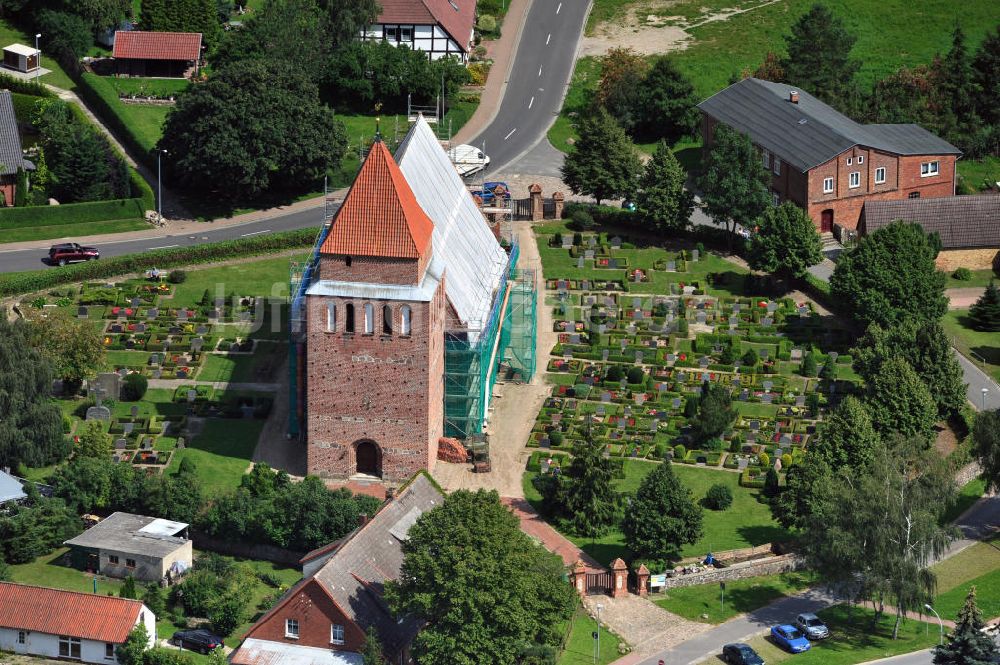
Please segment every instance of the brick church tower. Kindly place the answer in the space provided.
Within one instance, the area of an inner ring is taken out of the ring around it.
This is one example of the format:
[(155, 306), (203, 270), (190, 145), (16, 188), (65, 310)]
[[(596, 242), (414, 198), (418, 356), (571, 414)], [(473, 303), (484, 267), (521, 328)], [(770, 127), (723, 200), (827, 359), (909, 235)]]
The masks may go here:
[(374, 476), (391, 483), (401, 482), (420, 469), (432, 469), (437, 455), (437, 441), (443, 435), (444, 347), (447, 307), (443, 261), (435, 258), (432, 243), (434, 224), (418, 203), (404, 175), (383, 142), (376, 140), (319, 250), (318, 273), (306, 297), (307, 353), (304, 366), (309, 396), (307, 420), (307, 473), (340, 479), (358, 475)]

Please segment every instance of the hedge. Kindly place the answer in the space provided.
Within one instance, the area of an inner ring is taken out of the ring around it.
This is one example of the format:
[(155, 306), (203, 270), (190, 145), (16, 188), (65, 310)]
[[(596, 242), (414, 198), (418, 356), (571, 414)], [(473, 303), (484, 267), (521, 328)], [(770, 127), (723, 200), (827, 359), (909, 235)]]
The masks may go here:
[(96, 74), (85, 72), (73, 78), (78, 86), (78, 93), (93, 109), (111, 129), (117, 137), (134, 156), (151, 167), (155, 165), (150, 148), (144, 147), (132, 132), (125, 117), (118, 112), (121, 107), (117, 91), (109, 85)]
[(316, 239), (319, 228), (308, 228), (272, 234), (255, 236), (193, 246), (156, 250), (71, 265), (57, 269), (51, 269), (18, 273), (0, 276), (0, 296), (10, 296), (44, 290), (63, 284), (143, 272), (154, 267), (162, 269), (193, 264), (274, 253), (295, 248), (311, 246)]
[(43, 85), (32, 80), (24, 80), (5, 73), (0, 72), (0, 88), (9, 90), (13, 93), (38, 97), (54, 98), (57, 95)]
[(123, 220), (143, 217), (144, 211), (141, 198), (86, 202), (53, 206), (35, 206), (0, 209), (0, 231), (40, 226), (69, 225), (101, 221)]

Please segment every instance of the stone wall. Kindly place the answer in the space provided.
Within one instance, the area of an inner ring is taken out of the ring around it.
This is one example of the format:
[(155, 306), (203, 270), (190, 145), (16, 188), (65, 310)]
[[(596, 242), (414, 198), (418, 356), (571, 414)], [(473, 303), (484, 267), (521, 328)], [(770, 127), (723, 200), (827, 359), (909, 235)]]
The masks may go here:
[(730, 581), (765, 575), (773, 575), (798, 569), (805, 564), (801, 558), (793, 554), (787, 554), (735, 564), (729, 567), (709, 569), (703, 572), (667, 578), (664, 589), (678, 588), (723, 581)]
[(205, 550), (236, 557), (242, 558), (264, 560), (283, 565), (298, 567), (299, 560), (305, 555), (302, 553), (267, 544), (252, 544), (226, 538), (219, 538), (191, 529), (191, 542), (200, 550)]
[(984, 249), (941, 250), (935, 262), (937, 268), (942, 271), (951, 272), (960, 267), (964, 267), (972, 270), (991, 269), (1000, 252), (997, 248)]
[(972, 462), (958, 470), (955, 475), (955, 481), (958, 486), (963, 486), (978, 477), (982, 472), (981, 466), (976, 462)]

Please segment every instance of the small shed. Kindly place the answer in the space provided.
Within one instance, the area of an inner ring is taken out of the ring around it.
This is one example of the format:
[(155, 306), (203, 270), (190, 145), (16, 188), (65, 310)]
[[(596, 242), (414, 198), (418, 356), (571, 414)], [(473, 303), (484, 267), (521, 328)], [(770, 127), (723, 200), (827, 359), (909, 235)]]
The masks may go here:
[(3, 48), (4, 58), (3, 64), (6, 68), (25, 73), (32, 72), (40, 67), (40, 51), (32, 47), (15, 43)]
[(201, 57), (202, 33), (151, 32), (147, 31), (119, 31), (115, 33), (113, 53), (117, 74), (123, 76), (158, 77), (182, 78), (197, 70)]
[(2, 470), (0, 470), (0, 505), (10, 502), (15, 502), (23, 500), (26, 496), (21, 481)]

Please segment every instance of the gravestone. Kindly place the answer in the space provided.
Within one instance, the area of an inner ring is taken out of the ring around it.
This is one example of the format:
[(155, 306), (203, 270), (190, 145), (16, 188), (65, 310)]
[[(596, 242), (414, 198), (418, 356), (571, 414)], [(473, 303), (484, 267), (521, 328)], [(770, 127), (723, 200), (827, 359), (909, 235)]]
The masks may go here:
[(181, 334), (182, 330), (181, 327), (174, 325), (176, 326), (170, 326), (168, 329), (168, 333), (174, 335)]
[(603, 334), (607, 332), (608, 328), (606, 324), (601, 323), (598, 327), (598, 333)]
[(644, 355), (642, 351), (636, 351), (635, 354), (635, 361), (638, 365), (639, 364), (643, 363), (644, 357)]
[(160, 361), (160, 356), (156, 353), (152, 353), (149, 357), (149, 361), (148, 361), (150, 365), (159, 365)]
[(654, 433), (658, 431), (659, 420), (657, 419), (653, 419), (650, 426), (650, 431)]
[(672, 363), (676, 362), (677, 358), (676, 354), (670, 353), (666, 354), (666, 360), (668, 363)]
[(574, 334), (570, 334), (569, 339), (570, 339), (570, 343), (575, 344), (580, 344), (581, 342), (581, 338), (579, 334), (573, 333)]
[(588, 280), (583, 280), (581, 286), (583, 290), (590, 290), (591, 286), (591, 282)]
[(597, 247), (597, 240), (595, 236), (591, 235), (587, 237), (587, 243), (588, 247), (593, 248)]
[(598, 405), (596, 409), (596, 415), (602, 417), (606, 414), (606, 410), (604, 406), (602, 405)]
[(765, 393), (765, 394), (761, 396), (761, 402), (765, 404), (771, 404), (773, 400), (773, 395), (770, 393)]
[(78, 309), (78, 318), (84, 319), (88, 318), (89, 314), (88, 308), (85, 306), (80, 306)]
[(801, 315), (805, 315), (809, 313), (810, 311), (808, 307), (806, 306), (800, 306), (798, 309), (798, 313)]
[(672, 272), (676, 272), (676, 262), (671, 260), (672, 261), (667, 261), (666, 266), (666, 271)]
[[(542, 437), (539, 442), (539, 447), (543, 449), (551, 449), (551, 444), (549, 437)], [(544, 474), (548, 469), (548, 463), (545, 459), (542, 463), (542, 467), (541, 472)]]
[(750, 394), (748, 389), (744, 388), (741, 392), (738, 399), (741, 401), (746, 401), (750, 398), (749, 397)]
[(123, 434), (128, 435), (135, 429), (135, 423), (127, 422), (122, 423)]
[(732, 307), (732, 310), (734, 314), (738, 314), (741, 310), (741, 305), (738, 303), (734, 303)]
[(206, 334), (209, 330), (207, 326), (203, 324), (199, 324), (196, 328), (195, 331), (198, 335), (202, 335)]
[(244, 322), (249, 321), (251, 317), (251, 313), (248, 311), (242, 311), (240, 314), (240, 319)]
[(193, 403), (197, 397), (197, 391), (193, 389), (188, 389), (186, 397), (188, 402)]
[(127, 350), (131, 350), (134, 349), (135, 345), (135, 341), (131, 339), (130, 339), (126, 341), (125, 346)]
[(687, 285), (683, 287), (682, 292), (685, 295), (691, 295), (694, 293), (695, 287), (693, 286)]
[(773, 325), (773, 321), (774, 322), (772, 317), (763, 317), (761, 320), (761, 325), (765, 327), (769, 327)]
[(696, 248), (695, 250), (692, 250), (690, 254), (692, 263), (693, 262), (697, 262), (699, 259), (699, 252)]
[(773, 382), (769, 380), (766, 380), (762, 382), (763, 389), (764, 387), (765, 392), (770, 392), (773, 386)]
[(673, 408), (681, 408), (683, 403), (683, 402), (682, 398), (673, 398), (672, 403), (671, 403)]
[(616, 299), (612, 296), (605, 296), (604, 301), (606, 307), (612, 308), (616, 307)]
[(140, 298), (138, 297), (133, 297), (130, 302), (131, 307), (133, 308), (137, 308), (141, 306), (142, 302)]
[(126, 449), (127, 445), (127, 440), (124, 438), (117, 438), (114, 443), (114, 448), (117, 450), (122, 450)]
[(769, 313), (771, 313), (775, 312), (778, 308), (778, 303), (771, 301), (770, 300), (767, 304), (766, 308)]
[(626, 427), (626, 422), (624, 418), (619, 418), (618, 422), (617, 423), (617, 428), (620, 430), (624, 430)]
[(710, 363), (708, 357), (702, 356), (698, 361), (699, 366), (703, 368), (707, 368)]
[(115, 323), (110, 326), (109, 331), (112, 333), (121, 333), (125, 330), (122, 324)]
[(147, 310), (147, 319), (152, 320), (158, 318), (159, 312), (157, 308), (154, 307)]
[(605, 403), (610, 403), (611, 401), (611, 394), (608, 392), (602, 392), (601, 397), (601, 401)]
[(585, 256), (584, 254), (585, 259), (592, 260), (595, 258), (595, 254), (594, 250), (585, 250)]
[(610, 239), (610, 244), (613, 249), (620, 249), (621, 247), (622, 241), (620, 237), (616, 236)]
[(623, 351), (627, 348), (628, 343), (627, 339), (623, 338), (620, 341), (620, 346), (622, 351)]
[(139, 323), (135, 324), (134, 332), (139, 333), (144, 333), (146, 330), (146, 325), (143, 323)]
[(202, 350), (204, 343), (204, 339), (200, 338), (195, 338), (191, 340), (191, 349), (194, 353)]
[(138, 405), (134, 405), (130, 407), (130, 415), (134, 418), (138, 416), (139, 412), (139, 407)]
[(183, 309), (178, 311), (177, 320), (183, 322), (187, 322), (188, 318), (187, 310)]
[(792, 442), (791, 436), (787, 434), (783, 434), (780, 439), (780, 443), (783, 445), (790, 445)]
[(759, 350), (759, 357), (763, 360), (767, 360), (769, 357), (769, 350), (766, 348), (764, 348)]
[(706, 372), (703, 372), (701, 376), (701, 381), (704, 382), (710, 381), (710, 373)]
[(602, 349), (602, 361), (607, 361), (610, 353), (609, 349)]
[(562, 241), (562, 249), (568, 250), (572, 249), (572, 239), (567, 237), (564, 237)]
[(645, 393), (636, 393), (634, 396), (634, 400), (637, 406), (642, 406), (646, 399)]
[(154, 379), (160, 379), (162, 376), (162, 371), (159, 369), (153, 369), (151, 373), (151, 377)]
[(585, 261), (584, 257), (578, 257), (577, 264), (577, 268), (580, 269), (584, 269), (585, 267)]
[(107, 406), (96, 405), (88, 408), (86, 412), (85, 419), (86, 421), (95, 420), (111, 421), (111, 413)]
[(643, 320), (644, 315), (642, 311), (640, 310), (635, 310), (633, 313), (633, 319), (637, 321)]
[(642, 299), (635, 296), (632, 300), (632, 305), (633, 309), (637, 309), (641, 308), (642, 304)]
[(210, 311), (209, 311), (207, 315), (207, 319), (213, 320), (218, 319), (220, 316), (220, 312), (218, 309), (214, 309)]
[(216, 307), (220, 307), (220, 308), (225, 306), (226, 301), (225, 297), (216, 297), (213, 301), (214, 306)]
[(798, 348), (793, 348), (790, 353), (790, 359), (794, 361), (795, 360), (801, 360), (803, 356), (803, 350)]
[(798, 407), (804, 407), (805, 405), (806, 399), (804, 395), (798, 395), (795, 399), (795, 405)]
[(831, 351), (827, 354), (831, 361), (836, 362), (838, 357), (839, 357), (839, 353), (835, 351)]
[(188, 378), (189, 371), (188, 368), (179, 368), (176, 372), (176, 377), (179, 379), (184, 379)]
[(756, 420), (751, 420), (749, 423), (749, 429), (754, 432), (759, 431), (760, 427), (760, 422)]
[[(100, 391), (100, 395), (102, 399), (109, 399), (120, 400), (120, 393), (121, 375), (113, 372), (99, 373), (95, 381), (96, 390)], [(127, 374), (127, 370), (121, 370)]]
[(740, 320), (738, 315), (734, 314), (733, 314), (729, 316), (729, 324), (732, 326), (738, 325), (739, 321)]
[(699, 311), (696, 315), (695, 320), (696, 318), (696, 323), (701, 324), (705, 324), (707, 319), (706, 315), (703, 311)]

